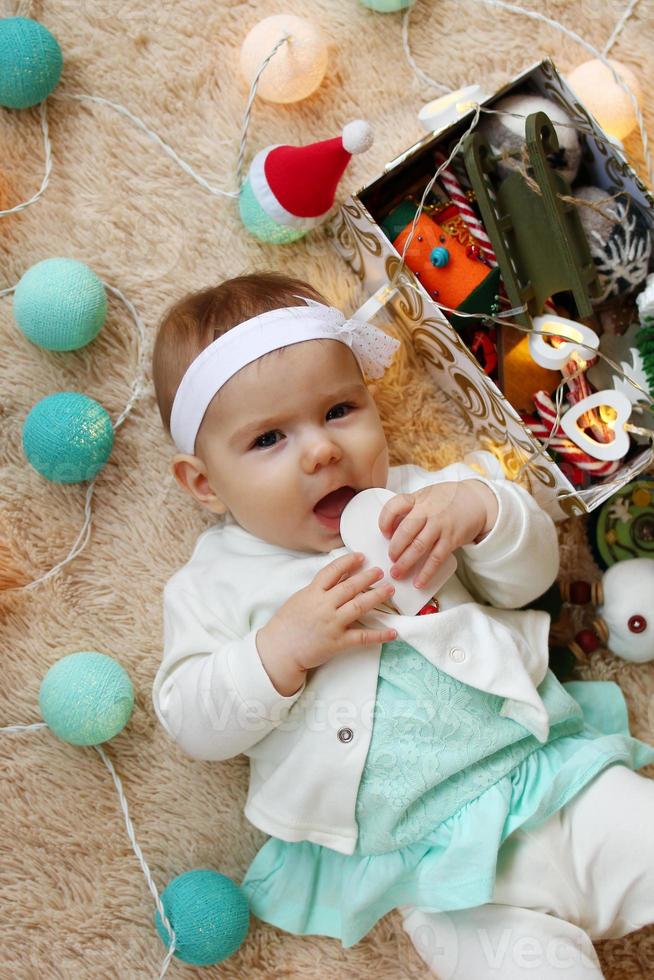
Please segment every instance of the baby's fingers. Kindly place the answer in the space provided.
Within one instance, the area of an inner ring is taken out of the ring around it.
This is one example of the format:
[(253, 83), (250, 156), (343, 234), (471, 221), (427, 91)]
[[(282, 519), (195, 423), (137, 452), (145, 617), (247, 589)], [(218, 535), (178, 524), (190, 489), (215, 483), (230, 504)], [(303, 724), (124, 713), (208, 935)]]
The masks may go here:
[(404, 529), (405, 524), (414, 524), (413, 520), (409, 518), (402, 523), (393, 536), (389, 549), (389, 556), (394, 562), (391, 568), (391, 574), (393, 578), (402, 578), (419, 562), (423, 561), (432, 549), (439, 536), (439, 528), (425, 518), (415, 521), (415, 526)]
[(384, 575), (382, 569), (377, 567), (373, 567), (353, 574), (336, 584), (329, 592), (334, 601), (336, 607), (340, 607), (350, 600), (363, 593)]
[(418, 513), (410, 513), (402, 519), (392, 535), (388, 550), (388, 554), (391, 561), (396, 562), (411, 546), (416, 545), (418, 554), (426, 534), (429, 530), (427, 515)]
[(364, 560), (364, 555), (360, 552), (354, 552), (343, 555), (329, 563), (318, 572), (314, 578), (314, 583), (318, 585), (326, 591), (332, 588), (340, 581), (343, 576), (352, 573)]
[(397, 522), (413, 508), (416, 499), (410, 494), (398, 494), (385, 504), (380, 513), (378, 522), (380, 530), (386, 537), (390, 537), (395, 527)]
[(346, 630), (344, 637), (344, 647), (357, 646), (361, 646), (391, 642), (397, 638), (397, 630), (393, 629), (376, 630), (372, 629), (356, 628)]
[(384, 602), (391, 597), (395, 590), (394, 586), (388, 583), (384, 583), (376, 588), (361, 592), (349, 601), (343, 604), (337, 611), (340, 621), (348, 624), (353, 622), (372, 609), (377, 605)]
[(442, 564), (453, 551), (452, 543), (446, 538), (441, 538), (430, 553), (416, 576), (413, 583), (416, 588), (421, 588), (426, 587), (439, 570)]

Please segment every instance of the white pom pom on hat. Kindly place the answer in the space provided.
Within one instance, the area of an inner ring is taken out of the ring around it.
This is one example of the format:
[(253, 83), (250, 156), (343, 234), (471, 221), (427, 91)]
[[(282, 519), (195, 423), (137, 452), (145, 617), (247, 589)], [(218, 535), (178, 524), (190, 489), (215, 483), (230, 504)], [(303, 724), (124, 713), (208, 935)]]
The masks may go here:
[(364, 120), (355, 120), (344, 126), (341, 136), (303, 146), (274, 145), (261, 150), (255, 157), (250, 167), (249, 181), (257, 201), (266, 214), (280, 225), (309, 229), (320, 223), (333, 207), (337, 185), (352, 155), (364, 152), (373, 144), (372, 126)]
[(355, 120), (345, 125), (342, 132), (342, 137), (343, 148), (349, 153), (353, 155), (367, 151), (372, 145), (374, 141), (372, 126), (366, 120)]

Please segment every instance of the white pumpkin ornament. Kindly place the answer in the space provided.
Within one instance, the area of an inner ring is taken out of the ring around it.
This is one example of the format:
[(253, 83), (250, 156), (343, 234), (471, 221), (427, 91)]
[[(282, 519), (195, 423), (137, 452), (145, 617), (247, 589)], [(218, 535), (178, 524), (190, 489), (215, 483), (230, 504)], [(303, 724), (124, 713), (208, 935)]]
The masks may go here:
[(563, 599), (576, 604), (595, 603), (597, 614), (593, 620), (592, 627), (580, 631), (569, 646), (578, 659), (583, 660), (600, 646), (604, 646), (617, 656), (634, 663), (644, 663), (654, 660), (654, 558), (636, 558), (617, 562), (604, 573), (601, 580), (592, 583), (574, 582), (562, 589)]
[(605, 572), (601, 581), (601, 594), (594, 623), (604, 632), (608, 646), (615, 655), (635, 663), (643, 663), (654, 659), (654, 559), (638, 558), (615, 563)]

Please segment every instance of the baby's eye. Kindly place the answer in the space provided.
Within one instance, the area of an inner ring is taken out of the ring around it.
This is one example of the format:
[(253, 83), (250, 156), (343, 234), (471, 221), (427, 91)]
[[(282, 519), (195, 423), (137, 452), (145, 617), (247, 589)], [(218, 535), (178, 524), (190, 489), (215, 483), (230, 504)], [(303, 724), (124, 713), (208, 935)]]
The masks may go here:
[[(285, 434), (279, 429), (269, 429), (268, 432), (264, 432), (256, 438), (249, 449), (269, 449), (273, 446), (277, 446), (277, 439), (270, 440), (268, 436), (274, 436), (278, 433), (282, 436)], [(351, 410), (357, 406), (346, 402), (339, 402), (338, 406), (333, 404), (327, 413), (327, 419), (341, 419), (348, 415)]]
[(350, 403), (339, 403), (329, 409), (326, 416), (327, 420), (337, 419), (345, 417), (350, 412), (353, 407)]
[(276, 444), (278, 440), (277, 436), (284, 438), (280, 430), (269, 430), (256, 438), (253, 443), (251, 448), (267, 448)]

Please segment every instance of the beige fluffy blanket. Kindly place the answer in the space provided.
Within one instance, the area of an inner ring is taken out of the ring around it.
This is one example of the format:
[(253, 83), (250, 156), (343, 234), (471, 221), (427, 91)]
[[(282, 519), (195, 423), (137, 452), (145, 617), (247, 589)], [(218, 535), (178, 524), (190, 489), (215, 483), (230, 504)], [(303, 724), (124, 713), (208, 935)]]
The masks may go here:
[[(160, 891), (173, 876), (195, 867), (213, 867), (239, 881), (265, 837), (242, 816), (249, 771), (245, 756), (219, 764), (196, 762), (178, 752), (155, 721), (150, 689), (161, 656), (163, 584), (189, 556), (197, 535), (211, 519), (174, 484), (167, 467), (172, 445), (164, 440), (149, 376), (146, 392), (117, 434), (113, 453), (95, 486), (91, 540), (79, 556), (35, 590), (0, 601), (2, 668), (0, 725), (38, 722), (38, 690), (43, 675), (61, 656), (84, 649), (109, 653), (128, 669), (137, 694), (130, 725), (106, 747), (123, 782), (138, 840)], [(350, 118), (371, 119), (378, 139), (371, 151), (353, 161), (340, 188), (340, 199), (378, 174), (385, 163), (422, 136), (416, 112), (434, 92), (416, 81), (402, 54), (400, 15), (375, 15), (354, 0), (158, 0), (36, 0), (30, 11), (59, 38), (66, 60), (59, 92), (87, 92), (121, 103), (142, 118), (214, 185), (231, 188), (246, 90), (237, 71), (240, 42), (254, 22), (281, 9), (310, 17), (324, 27), (331, 41), (327, 78), (313, 98), (287, 108), (255, 101), (247, 156), (273, 142), (301, 143), (336, 135)], [(33, 263), (52, 256), (78, 257), (129, 297), (144, 316), (149, 350), (161, 310), (181, 292), (257, 268), (283, 269), (307, 278), (339, 305), (351, 310), (363, 300), (357, 281), (319, 232), (285, 249), (263, 246), (244, 232), (233, 201), (209, 195), (130, 122), (106, 106), (88, 106), (58, 98), (48, 105), (54, 174), (40, 202), (0, 222), (1, 288), (14, 285)], [(0, 915), (3, 939), (0, 978), (92, 980), (158, 976), (165, 950), (152, 925), (153, 901), (128, 839), (113, 782), (95, 750), (71, 747), (44, 730), (0, 737), (2, 792)], [(66, 557), (83, 524), (86, 485), (52, 485), (26, 464), (21, 447), (22, 422), (35, 401), (56, 390), (76, 389), (98, 399), (115, 420), (127, 401), (135, 368), (136, 334), (124, 307), (112, 297), (107, 322), (94, 343), (74, 353), (49, 353), (30, 344), (14, 325), (10, 298), (0, 299), (1, 364), (0, 413), (1, 516), (9, 525), (10, 550), (29, 581)], [(546, 54), (565, 72), (588, 56), (578, 44), (547, 27), (469, 0), (417, 0), (410, 33), (417, 63), (453, 89), (480, 79), (491, 92)], [(254, 919), (240, 952), (205, 976), (392, 980), (429, 974), (393, 911), (349, 951), (330, 938), (293, 937)], [(454, 405), (434, 388), (413, 356), (407, 355), (382, 388), (380, 400), (395, 462), (412, 460), (437, 468), (475, 447)], [(28, 199), (38, 190), (44, 170), (38, 110), (0, 111), (0, 209)], [(626, 694), (634, 733), (654, 739), (654, 665), (632, 666), (598, 653), (587, 676), (618, 680)], [(524, 0), (527, 5), (562, 20), (601, 48), (626, 5), (620, 0)], [(636, 70), (646, 91), (643, 112), (654, 135), (654, 105), (647, 90), (654, 37), (651, 0), (641, 0), (613, 53)], [(645, 980), (654, 970), (654, 929), (600, 947), (610, 980)], [(560, 525), (564, 577), (594, 572), (580, 520)], [(174, 961), (169, 977), (196, 977), (195, 969)], [(13, 0), (3, 0), (0, 14), (14, 14)], [(639, 160), (636, 136), (627, 145)]]

